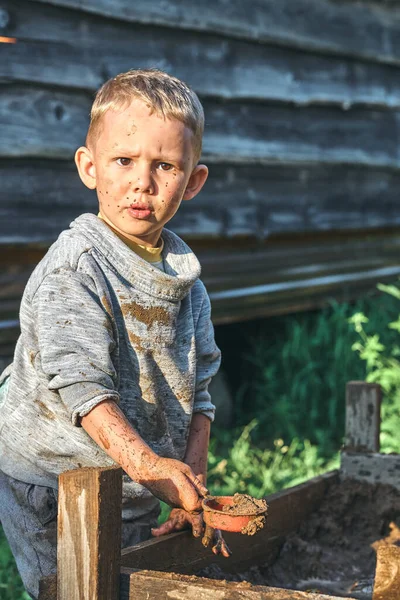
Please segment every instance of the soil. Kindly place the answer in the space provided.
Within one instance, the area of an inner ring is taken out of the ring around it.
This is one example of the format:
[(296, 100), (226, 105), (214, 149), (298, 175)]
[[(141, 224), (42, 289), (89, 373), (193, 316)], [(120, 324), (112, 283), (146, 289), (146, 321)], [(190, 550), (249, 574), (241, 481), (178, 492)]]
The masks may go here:
[(302, 523), (298, 531), (287, 537), (278, 557), (272, 565), (255, 566), (244, 572), (236, 573), (225, 573), (215, 564), (202, 570), (199, 575), (216, 579), (224, 579), (234, 581), (247, 581), (255, 585), (263, 585), (323, 593), (336, 596), (357, 598), (363, 600), (371, 600), (376, 562), (376, 550), (379, 544), (392, 544), (400, 546), (400, 492), (389, 486), (380, 484), (376, 485), (346, 479), (329, 488), (318, 510)]
[(256, 516), (255, 518), (251, 519), (247, 525), (242, 528), (241, 532), (242, 534), (251, 536), (256, 534), (258, 531), (264, 527), (266, 520), (265, 516)]
[(249, 495), (236, 493), (232, 499), (233, 503), (229, 505), (224, 505), (222, 510), (226, 513), (237, 516), (246, 516), (259, 514), (262, 511), (267, 511), (267, 502), (263, 499), (256, 499)]

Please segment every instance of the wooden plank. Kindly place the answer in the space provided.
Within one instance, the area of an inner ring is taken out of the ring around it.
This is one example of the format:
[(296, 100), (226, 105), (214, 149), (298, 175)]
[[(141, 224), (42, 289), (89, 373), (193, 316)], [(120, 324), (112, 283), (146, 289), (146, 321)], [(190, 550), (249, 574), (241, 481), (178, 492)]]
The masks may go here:
[[(353, 166), (309, 164), (243, 165), (221, 164), (209, 162), (210, 174), (204, 189), (193, 202), (183, 203), (169, 226), (188, 240), (200, 237), (220, 239), (247, 235), (262, 240), (275, 233), (377, 228), (400, 225), (400, 214), (398, 210), (398, 190), (400, 186), (400, 172), (387, 169), (376, 169)], [(50, 243), (81, 212), (95, 212), (97, 208), (96, 194), (84, 187), (79, 178), (73, 161), (27, 159), (0, 159), (0, 237), (1, 243)]]
[(57, 576), (57, 600), (119, 600), (119, 583), (121, 532), (122, 474), (121, 468), (108, 467), (110, 468), (83, 468), (62, 473), (59, 478), (58, 509)]
[(227, 11), (225, 0), (215, 0), (200, 4), (195, 0), (172, 0), (165, 4), (163, 0), (155, 0), (150, 3), (145, 0), (137, 0), (134, 4), (128, 0), (116, 0), (110, 4), (109, 0), (60, 0), (32, 0), (36, 5), (37, 1), (105, 16), (109, 18), (138, 23), (164, 25), (169, 27), (211, 32), (242, 38), (319, 51), (359, 56), (375, 61), (399, 62), (400, 25), (397, 13), (372, 4), (340, 3), (330, 0), (284, 0), (252, 0), (251, 9), (240, 0), (232, 0)]
[[(236, 600), (241, 598), (251, 600), (337, 600), (337, 597), (310, 592), (306, 592), (261, 586), (254, 586), (246, 582), (240, 583), (206, 579), (193, 576), (177, 575), (173, 573), (162, 573), (148, 570), (138, 571), (134, 569), (122, 568), (120, 578), (120, 593), (119, 600), (159, 600), (166, 597), (181, 600), (185, 598), (196, 600), (210, 598), (230, 600)], [(55, 600), (55, 593), (57, 581), (56, 576), (49, 576), (41, 580), (39, 600)], [(378, 598), (375, 600), (387, 600), (384, 598)]]
[(336, 103), (347, 108), (356, 103), (387, 107), (400, 107), (400, 85), (397, 67), (360, 61), (345, 57), (326, 56), (289, 48), (277, 47), (178, 29), (131, 24), (102, 18), (94, 18), (86, 13), (65, 10), (53, 6), (25, 1), (2, 0), (2, 9), (12, 16), (5, 33), (18, 39), (18, 44), (5, 44), (1, 46), (0, 81), (13, 82), (26, 82), (96, 91), (107, 77), (135, 67), (154, 66), (169, 70), (190, 84), (202, 96), (217, 96), (227, 99), (234, 98), (289, 101), (299, 104), (322, 103)]
[[(398, 144), (400, 113), (359, 108), (346, 112), (334, 107), (307, 107), (295, 109), (291, 106), (228, 102), (205, 100), (204, 105), (207, 121), (204, 143), (204, 159), (210, 158), (221, 163), (269, 163), (273, 162), (347, 164), (400, 168), (400, 152)], [(0, 143), (0, 158), (25, 157), (72, 159), (76, 147), (84, 142), (91, 102), (91, 98), (86, 94), (16, 86), (0, 87), (0, 125), (2, 132)]]
[(373, 593), (373, 600), (398, 600), (400, 587), (400, 547), (393, 545), (389, 545), (381, 544), (377, 550), (377, 561)]
[(340, 468), (341, 476), (355, 479), (361, 481), (365, 481), (374, 484), (378, 483), (390, 485), (400, 490), (400, 455), (357, 452), (349, 452), (345, 450), (341, 454), (341, 464)]
[(380, 448), (380, 418), (381, 396), (381, 386), (377, 384), (366, 383), (361, 381), (352, 381), (347, 384), (346, 389), (346, 412), (345, 435), (345, 447), (347, 451), (366, 452), (379, 452)]
[(158, 573), (154, 571), (133, 571), (126, 569), (122, 569), (121, 580), (121, 595), (120, 600), (159, 600), (163, 598), (172, 598), (178, 600), (195, 600), (212, 598), (222, 600), (338, 600), (338, 597), (330, 596), (323, 594), (260, 586), (254, 586), (247, 582), (230, 582), (200, 578), (192, 576), (177, 575), (172, 573)]
[(296, 529), (303, 519), (319, 505), (329, 485), (338, 479), (338, 471), (333, 471), (317, 477), (304, 483), (269, 496), (266, 499), (269, 507), (266, 526), (255, 536), (240, 536), (230, 533), (224, 534), (227, 542), (232, 551), (232, 555), (228, 560), (223, 557), (213, 555), (210, 550), (203, 547), (200, 540), (193, 538), (190, 532), (183, 532), (147, 541), (122, 551), (121, 563), (123, 567), (142, 569), (149, 569), (191, 574), (212, 563), (220, 564), (224, 569), (233, 570), (240, 564), (241, 569), (259, 562), (273, 561), (287, 534)]

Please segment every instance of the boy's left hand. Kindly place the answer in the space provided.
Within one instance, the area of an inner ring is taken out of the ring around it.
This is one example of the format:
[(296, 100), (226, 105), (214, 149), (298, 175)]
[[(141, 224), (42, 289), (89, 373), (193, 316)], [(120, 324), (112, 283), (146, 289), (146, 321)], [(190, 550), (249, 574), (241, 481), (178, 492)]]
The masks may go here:
[[(202, 512), (193, 513), (185, 511), (184, 509), (174, 508), (171, 512), (168, 520), (159, 527), (151, 529), (153, 536), (157, 537), (185, 529), (191, 526), (192, 532), (194, 537), (201, 537), (204, 533), (204, 524)], [(221, 531), (212, 529), (207, 526), (203, 540), (203, 544), (208, 546), (211, 543), (213, 543), (212, 550), (215, 554), (221, 554), (225, 557), (229, 557), (231, 553), (228, 546), (222, 536)]]

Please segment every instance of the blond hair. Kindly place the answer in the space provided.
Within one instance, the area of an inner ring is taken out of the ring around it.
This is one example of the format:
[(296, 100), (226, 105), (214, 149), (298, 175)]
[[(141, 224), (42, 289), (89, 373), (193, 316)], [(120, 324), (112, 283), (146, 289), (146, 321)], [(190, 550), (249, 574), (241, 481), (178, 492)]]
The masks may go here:
[(204, 111), (199, 99), (195, 92), (182, 81), (158, 69), (138, 69), (122, 73), (104, 83), (97, 93), (91, 109), (91, 118), (87, 136), (87, 145), (96, 142), (100, 132), (101, 119), (108, 110), (118, 110), (127, 105), (134, 99), (139, 99), (146, 103), (156, 114), (165, 118), (174, 118), (184, 123), (193, 133), (193, 145), (196, 164), (201, 154), (204, 125)]

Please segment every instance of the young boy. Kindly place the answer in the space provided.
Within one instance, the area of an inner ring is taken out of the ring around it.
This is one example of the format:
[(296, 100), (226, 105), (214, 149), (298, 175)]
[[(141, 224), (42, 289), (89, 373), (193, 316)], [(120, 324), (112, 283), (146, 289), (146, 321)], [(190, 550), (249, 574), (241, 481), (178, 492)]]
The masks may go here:
[[(94, 101), (86, 144), (75, 152), (78, 172), (85, 186), (98, 192), (99, 215), (82, 214), (59, 237), (32, 274), (24, 293), (20, 310), (21, 335), (17, 343), (13, 364), (5, 370), (0, 379), (0, 518), (28, 593), (37, 598), (39, 578), (56, 570), (56, 542), (57, 478), (60, 472), (80, 467), (119, 464), (125, 472), (123, 486), (123, 546), (132, 545), (153, 535), (160, 535), (190, 525), (195, 536), (202, 535), (201, 498), (206, 492), (206, 468), (209, 433), (214, 411), (207, 388), (220, 363), (220, 354), (214, 340), (209, 299), (200, 278), (200, 264), (185, 242), (164, 227), (184, 201), (196, 197), (207, 179), (207, 167), (199, 163), (204, 122), (203, 110), (196, 94), (181, 81), (155, 69), (126, 72), (103, 84)], [(159, 506), (157, 497), (175, 507), (168, 522), (156, 529)], [(214, 552), (228, 556), (229, 550), (217, 531)]]

